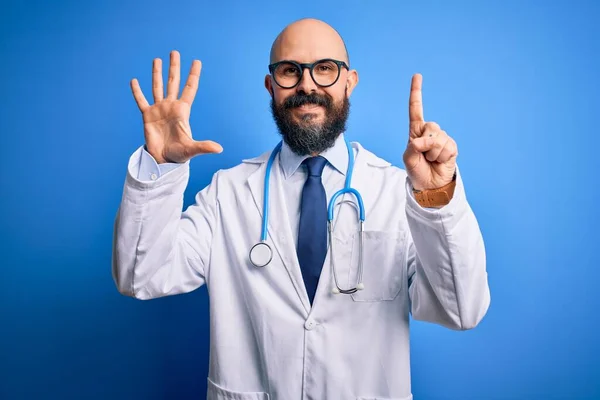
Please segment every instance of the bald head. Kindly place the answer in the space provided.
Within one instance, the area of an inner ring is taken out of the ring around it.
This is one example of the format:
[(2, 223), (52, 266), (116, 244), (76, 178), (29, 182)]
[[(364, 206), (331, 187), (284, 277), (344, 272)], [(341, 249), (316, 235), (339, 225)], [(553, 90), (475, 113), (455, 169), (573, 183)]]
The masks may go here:
[(284, 59), (302, 62), (312, 62), (319, 59), (327, 58), (331, 58), (344, 61), (349, 65), (349, 58), (345, 44), (338, 32), (325, 22), (315, 19), (308, 18), (297, 21), (287, 26), (277, 37), (272, 46), (270, 54), (270, 62), (273, 63)]

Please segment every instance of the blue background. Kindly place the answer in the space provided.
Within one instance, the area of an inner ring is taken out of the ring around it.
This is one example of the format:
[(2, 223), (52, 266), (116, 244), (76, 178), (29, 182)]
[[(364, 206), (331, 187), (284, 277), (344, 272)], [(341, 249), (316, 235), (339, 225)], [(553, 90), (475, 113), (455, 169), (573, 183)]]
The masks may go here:
[(167, 66), (169, 51), (176, 48), (182, 54), (182, 81), (195, 57), (204, 61), (199, 90), (192, 111), (191, 124), (195, 138), (215, 140), (224, 146), (224, 153), (194, 158), (185, 206), (219, 168), (229, 167), (271, 148), (279, 138), (269, 111), (269, 96), (263, 85), (271, 42), (285, 25), (306, 15), (323, 19), (339, 30), (349, 47), (352, 67), (358, 69), (361, 81), (353, 94), (348, 136), (401, 167), (408, 126), (407, 104), (411, 74), (423, 73), (425, 119), (438, 122), (459, 144), (459, 161), (468, 196), (485, 236), (492, 301), (487, 317), (475, 331), (455, 332), (425, 323), (412, 324), (412, 368), (414, 399), (600, 399), (599, 344), (598, 167), (600, 7), (592, 1), (468, 2), (432, 1), (260, 2), (142, 1), (3, 1), (0, 16), (2, 95), (0, 99), (1, 168), (0, 399), (193, 399), (205, 397), (209, 335), (208, 299), (205, 287), (190, 294), (143, 302), (118, 295), (110, 274), (112, 229), (130, 154), (143, 143), (142, 121), (128, 84), (136, 76), (151, 102), (151, 59), (159, 56)]

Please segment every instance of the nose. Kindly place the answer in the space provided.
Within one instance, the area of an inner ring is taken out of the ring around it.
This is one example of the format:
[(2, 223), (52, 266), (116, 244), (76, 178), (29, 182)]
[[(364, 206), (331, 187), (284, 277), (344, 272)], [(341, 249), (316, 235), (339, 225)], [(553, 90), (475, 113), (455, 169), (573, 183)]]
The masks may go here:
[(297, 92), (303, 92), (309, 94), (317, 91), (317, 86), (312, 77), (310, 73), (310, 68), (304, 67), (302, 77), (296, 88)]

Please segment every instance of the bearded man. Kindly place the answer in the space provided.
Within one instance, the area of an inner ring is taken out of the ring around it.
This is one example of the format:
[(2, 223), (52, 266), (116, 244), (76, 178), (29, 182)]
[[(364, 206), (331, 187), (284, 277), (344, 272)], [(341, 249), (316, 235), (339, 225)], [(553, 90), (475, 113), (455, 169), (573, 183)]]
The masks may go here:
[(456, 143), (437, 123), (424, 120), (421, 89), (422, 75), (413, 75), (408, 103), (409, 129), (398, 129), (408, 140), (403, 153), (404, 169), (394, 166), (345, 136), (350, 97), (358, 82), (358, 71), (351, 69), (346, 46), (337, 31), (320, 20), (304, 19), (288, 25), (272, 44), (265, 86), (271, 96), (271, 110), (282, 139), (276, 148), (229, 169), (217, 171), (208, 185), (196, 194), (194, 204), (182, 211), (183, 196), (189, 179), (189, 160), (194, 156), (223, 151), (217, 142), (194, 140), (188, 118), (197, 89), (202, 65), (195, 59), (180, 98), (180, 54), (171, 52), (166, 98), (163, 92), (161, 59), (153, 60), (153, 106), (147, 102), (136, 79), (131, 80), (132, 93), (143, 116), (145, 142), (129, 159), (122, 200), (116, 218), (113, 252), (113, 277), (120, 293), (143, 300), (190, 292), (206, 284), (210, 301), (210, 353), (207, 399), (255, 399), (411, 399), (409, 340), (409, 316), (457, 330), (474, 329), (486, 314), (490, 301), (484, 245), (478, 223), (468, 203), (456, 160), (458, 152)]

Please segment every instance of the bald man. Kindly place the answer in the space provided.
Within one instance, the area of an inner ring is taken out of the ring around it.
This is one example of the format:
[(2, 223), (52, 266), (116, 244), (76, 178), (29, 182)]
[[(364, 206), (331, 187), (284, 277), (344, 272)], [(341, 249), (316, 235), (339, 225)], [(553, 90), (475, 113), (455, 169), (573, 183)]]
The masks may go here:
[(282, 139), (275, 148), (228, 169), (216, 171), (209, 185), (197, 193), (194, 204), (182, 211), (183, 198), (189, 176), (189, 160), (196, 155), (222, 152), (218, 142), (193, 140), (189, 119), (191, 106), (197, 90), (202, 63), (195, 59), (180, 97), (180, 54), (171, 52), (166, 97), (163, 92), (161, 59), (153, 60), (153, 105), (149, 105), (135, 79), (131, 81), (132, 92), (143, 117), (145, 142), (132, 155), (128, 164), (122, 200), (117, 214), (113, 248), (113, 277), (120, 293), (143, 300), (190, 292), (206, 284), (210, 300), (211, 343), (207, 399), (317, 399), (411, 399), (409, 340), (409, 317), (457, 330), (474, 329), (486, 314), (490, 301), (483, 240), (476, 219), (468, 203), (457, 162), (457, 143), (435, 122), (424, 121), (420, 74), (413, 75), (409, 100), (409, 124), (406, 148), (403, 153), (404, 169), (392, 165), (345, 136), (351, 94), (358, 83), (358, 72), (351, 69), (344, 41), (334, 29), (320, 20), (304, 19), (288, 25), (273, 42), (265, 85), (270, 94), (272, 114)]

